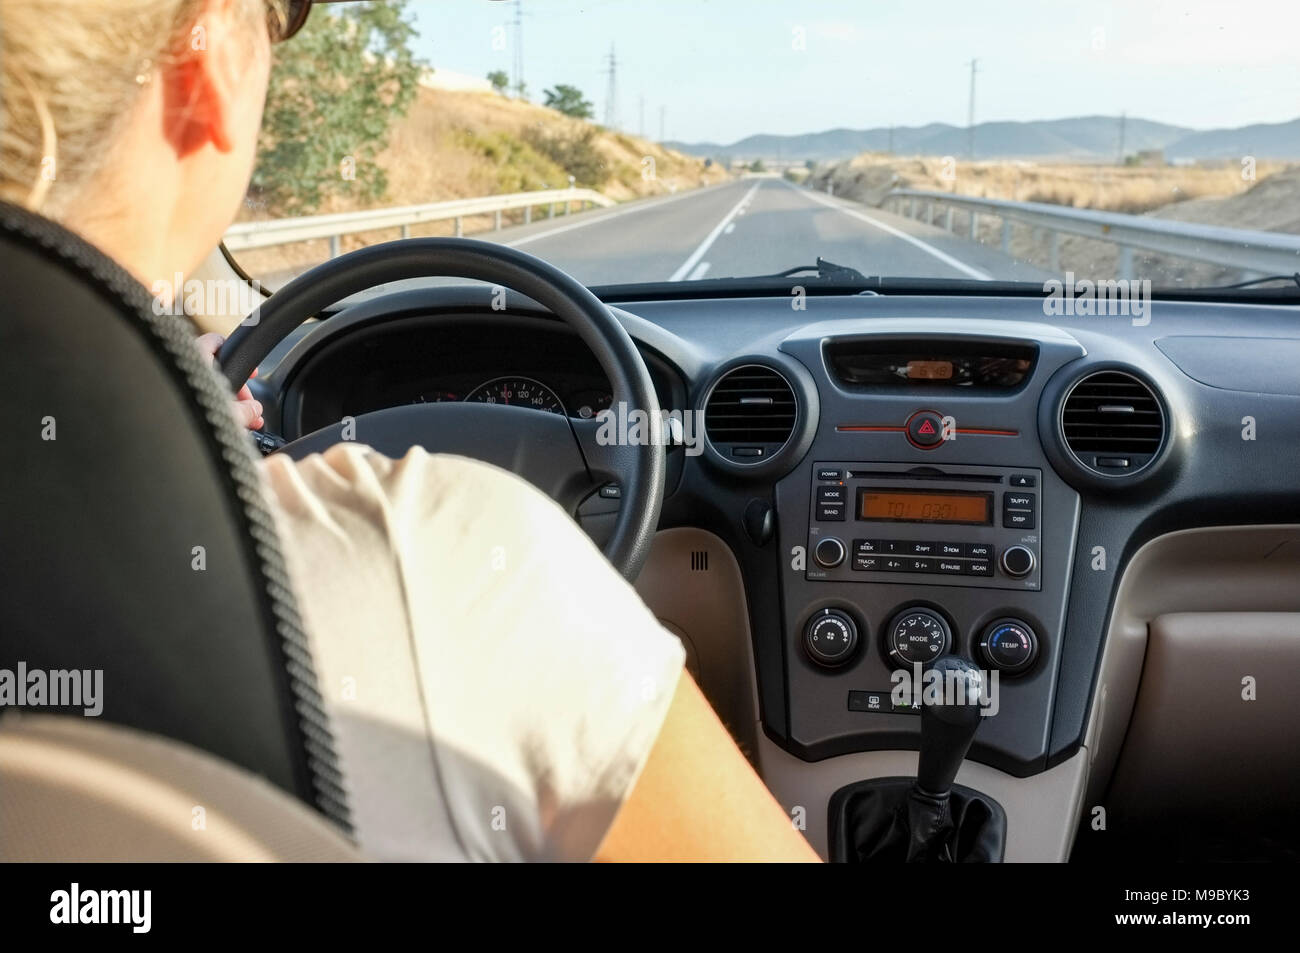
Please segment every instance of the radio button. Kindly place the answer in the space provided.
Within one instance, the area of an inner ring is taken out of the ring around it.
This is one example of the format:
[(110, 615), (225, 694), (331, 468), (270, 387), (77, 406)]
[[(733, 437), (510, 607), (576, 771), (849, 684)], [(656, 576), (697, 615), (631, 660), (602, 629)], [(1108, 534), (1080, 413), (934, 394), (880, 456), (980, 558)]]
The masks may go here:
[(913, 572), (935, 572), (934, 568), (935, 560), (928, 558), (913, 558), (908, 561), (908, 571)]
[(845, 488), (842, 486), (824, 486), (817, 489), (817, 501), (820, 503), (843, 503), (845, 500)]
[(905, 561), (898, 558), (891, 557), (885, 558), (882, 562), (881, 568), (886, 571), (907, 571), (907, 567)]
[(993, 555), (993, 548), (991, 544), (979, 543), (974, 543), (970, 544), (965, 544), (965, 556), (980, 559), (991, 559)]
[(908, 554), (908, 545), (905, 541), (891, 540), (879, 540), (880, 552), (891, 554)]
[(1014, 487), (1027, 487), (1031, 488), (1036, 486), (1036, 476), (1029, 474), (1013, 474), (1009, 476), (1008, 484)]
[(965, 574), (967, 565), (965, 562), (954, 560), (938, 559), (935, 564), (937, 572), (945, 574)]
[(843, 504), (825, 503), (818, 503), (816, 513), (816, 517), (818, 521), (845, 521), (845, 508)]
[(859, 571), (880, 571), (882, 568), (883, 557), (877, 556), (867, 556), (857, 555), (854, 559), (852, 570)]
[(1032, 529), (1036, 528), (1035, 512), (1031, 510), (1020, 510), (1006, 509), (1004, 513), (1003, 524), (1004, 528), (1023, 529)]
[(988, 576), (993, 576), (993, 564), (991, 559), (974, 559), (967, 562), (967, 573), (971, 575)]
[(905, 544), (907, 553), (914, 555), (932, 556), (936, 553), (938, 544), (928, 541), (910, 541)]
[(1033, 509), (1036, 502), (1036, 494), (1030, 493), (1003, 493), (1003, 504), (1006, 509)]
[(876, 554), (882, 551), (880, 541), (876, 540), (858, 539), (853, 541), (854, 554), (858, 556), (872, 554)]
[(817, 468), (817, 479), (821, 481), (837, 481), (841, 479), (841, 471), (837, 468)]
[(965, 554), (966, 548), (966, 544), (941, 542), (937, 544), (939, 555), (949, 557), (959, 557)]

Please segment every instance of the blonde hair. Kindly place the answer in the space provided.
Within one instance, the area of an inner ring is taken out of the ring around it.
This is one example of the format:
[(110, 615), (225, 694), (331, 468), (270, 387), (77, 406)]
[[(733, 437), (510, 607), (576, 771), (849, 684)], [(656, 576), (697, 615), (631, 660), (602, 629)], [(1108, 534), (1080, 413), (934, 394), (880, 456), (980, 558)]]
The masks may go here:
[[(38, 211), (46, 204), (56, 183), (63, 200), (102, 168), (122, 119), (128, 115), (157, 66), (189, 50), (191, 30), (205, 0), (0, 0), (0, 198)], [(260, 13), (267, 9), (266, 0), (246, 0), (247, 7)], [(279, 2), (270, 6), (279, 13)]]

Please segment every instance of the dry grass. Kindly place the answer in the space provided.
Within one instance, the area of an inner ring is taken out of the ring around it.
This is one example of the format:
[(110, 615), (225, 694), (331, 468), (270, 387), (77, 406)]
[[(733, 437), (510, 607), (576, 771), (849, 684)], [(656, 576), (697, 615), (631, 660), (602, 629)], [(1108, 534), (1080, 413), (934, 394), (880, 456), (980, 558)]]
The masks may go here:
[[(911, 188), (947, 191), (970, 196), (1045, 203), (1134, 214), (1141, 214), (1183, 200), (1231, 196), (1245, 191), (1255, 183), (1242, 178), (1241, 167), (1233, 163), (1140, 167), (1056, 163), (1009, 160), (1001, 161), (957, 162), (950, 167), (939, 157), (900, 158), (868, 152), (849, 161), (815, 171), (809, 184), (820, 189), (832, 181), (836, 193), (875, 206), (891, 188)], [(1256, 181), (1289, 167), (1287, 163), (1263, 161), (1256, 168)]]
[[(388, 143), (376, 160), (388, 177), (387, 195), (376, 203), (336, 198), (322, 205), (322, 213), (422, 203), (506, 193), (568, 187), (568, 173), (529, 145), (526, 138), (531, 129), (549, 133), (577, 131), (591, 126), (537, 105), (489, 93), (421, 89), (407, 116), (393, 126)], [(725, 179), (727, 173), (717, 166), (705, 169), (703, 161), (625, 134), (598, 129), (594, 145), (604, 161), (608, 178), (599, 190), (612, 198), (625, 200), (699, 187)], [(325, 259), (328, 245), (324, 241), (241, 252), (240, 263), (254, 276), (301, 269)], [(344, 237), (342, 251), (400, 237), (397, 230)], [(455, 225), (450, 220), (412, 228), (412, 235), (451, 235)], [(492, 216), (464, 220), (464, 234), (490, 230), (494, 224)], [(240, 221), (275, 217), (277, 210), (245, 208)], [(521, 210), (504, 216), (507, 225), (524, 221)], [(653, 175), (643, 174), (645, 156), (653, 159)]]

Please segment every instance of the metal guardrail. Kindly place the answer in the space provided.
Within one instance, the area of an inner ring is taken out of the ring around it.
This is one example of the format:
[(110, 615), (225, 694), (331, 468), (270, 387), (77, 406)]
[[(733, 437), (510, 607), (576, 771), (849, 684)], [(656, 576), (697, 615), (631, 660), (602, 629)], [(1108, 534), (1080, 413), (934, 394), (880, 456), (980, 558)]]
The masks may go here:
[(339, 238), (344, 235), (376, 230), (400, 228), (402, 237), (409, 238), (411, 225), (455, 219), (455, 235), (463, 235), (463, 218), (490, 214), (495, 214), (495, 229), (502, 228), (502, 211), (524, 209), (526, 223), (531, 222), (533, 208), (547, 207), (549, 217), (555, 217), (557, 205), (562, 207), (562, 214), (569, 214), (572, 203), (577, 202), (580, 209), (588, 205), (608, 207), (617, 203), (612, 199), (592, 189), (568, 188), (526, 192), (398, 207), (241, 223), (232, 226), (225, 232), (225, 245), (232, 252), (269, 247), (317, 239), (330, 239), (330, 257), (339, 255)]
[(1013, 221), (1047, 231), (1049, 238), (1050, 270), (1060, 272), (1059, 236), (1064, 233), (1105, 241), (1119, 246), (1118, 279), (1133, 279), (1133, 248), (1239, 269), (1244, 280), (1269, 274), (1292, 274), (1300, 270), (1300, 235), (1204, 225), (1046, 204), (982, 198), (924, 190), (900, 189), (886, 194), (881, 206), (906, 203), (906, 216), (920, 219), (922, 207), (927, 207), (927, 221), (934, 225), (938, 206), (945, 206), (944, 228), (953, 231), (952, 209), (959, 208), (970, 212), (969, 237), (976, 238), (981, 212), (1002, 219), (1001, 250), (1009, 253)]

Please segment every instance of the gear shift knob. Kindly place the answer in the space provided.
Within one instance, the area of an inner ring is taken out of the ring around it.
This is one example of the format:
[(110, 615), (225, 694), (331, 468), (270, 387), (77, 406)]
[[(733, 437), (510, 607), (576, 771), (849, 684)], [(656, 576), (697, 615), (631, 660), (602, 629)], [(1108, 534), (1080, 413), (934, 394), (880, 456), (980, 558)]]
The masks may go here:
[(916, 787), (926, 794), (939, 799), (947, 796), (961, 763), (969, 749), (980, 720), (980, 698), (983, 687), (983, 674), (973, 663), (955, 656), (949, 655), (936, 660), (929, 670), (942, 679), (942, 705), (924, 703), (921, 708), (921, 742)]

